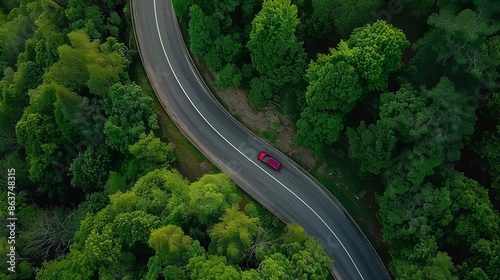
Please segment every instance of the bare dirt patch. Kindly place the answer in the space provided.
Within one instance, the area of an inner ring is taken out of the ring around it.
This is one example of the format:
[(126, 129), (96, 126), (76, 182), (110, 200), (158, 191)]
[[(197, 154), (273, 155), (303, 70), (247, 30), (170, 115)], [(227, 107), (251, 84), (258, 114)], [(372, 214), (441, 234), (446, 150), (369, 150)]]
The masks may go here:
[[(277, 105), (270, 105), (261, 111), (249, 103), (246, 91), (239, 89), (230, 89), (223, 91), (219, 89), (217, 92), (219, 97), (227, 105), (229, 113), (234, 116), (244, 125), (258, 135), (262, 131), (274, 131), (278, 134), (273, 145), (288, 156), (299, 162), (305, 167), (309, 169), (313, 168), (317, 164), (310, 149), (303, 147), (295, 147), (293, 141), (295, 134), (295, 125), (285, 117), (275, 112), (272, 107)], [(215, 87), (213, 80), (210, 80), (211, 85)]]

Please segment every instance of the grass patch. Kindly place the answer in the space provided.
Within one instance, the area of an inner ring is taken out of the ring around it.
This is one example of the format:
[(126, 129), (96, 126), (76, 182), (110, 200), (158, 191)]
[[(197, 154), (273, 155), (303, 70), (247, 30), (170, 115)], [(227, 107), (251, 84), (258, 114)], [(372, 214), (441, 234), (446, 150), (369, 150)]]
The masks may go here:
[(260, 132), (259, 135), (266, 139), (266, 140), (272, 144), (275, 144), (277, 139), (278, 135), (275, 131), (269, 130), (264, 130)]
[(279, 132), (280, 126), (281, 125), (277, 122), (271, 121), (269, 123), (269, 127), (272, 131), (277, 132)]
[(174, 165), (189, 181), (194, 181), (200, 178), (207, 173), (220, 173), (220, 170), (214, 165), (193, 145), (184, 136), (167, 114), (158, 100), (151, 86), (143, 66), (139, 58), (137, 58), (132, 64), (130, 68), (130, 73), (131, 79), (137, 83), (142, 89), (145, 94), (153, 99), (154, 103), (154, 107), (157, 113), (161, 132), (160, 138), (165, 139), (175, 144), (175, 150), (176, 160)]

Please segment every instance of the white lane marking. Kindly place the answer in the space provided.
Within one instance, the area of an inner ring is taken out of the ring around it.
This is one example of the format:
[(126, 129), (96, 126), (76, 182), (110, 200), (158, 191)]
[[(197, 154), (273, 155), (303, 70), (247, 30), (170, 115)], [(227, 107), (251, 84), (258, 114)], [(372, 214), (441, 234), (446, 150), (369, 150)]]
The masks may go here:
[(304, 201), (297, 195), (282, 183), (244, 154), (240, 151), (219, 132), (215, 128), (201, 113), (192, 101), (185, 90), (172, 67), (164, 46), (162, 37), (159, 28), (158, 18), (157, 13), (156, 0), (154, 0), (154, 8), (156, 25), (157, 31), (162, 48), (164, 55), (175, 78), (186, 97), (194, 108), (198, 113), (211, 128), (224, 140), (233, 148), (257, 167), (270, 177), (272, 178), (284, 188), (297, 198), (300, 201), (310, 210), (314, 213), (336, 238), (341, 245), (344, 250), (353, 264), (361, 278), (364, 280), (363, 276), (356, 265), (351, 256), (343, 244), (337, 236), (324, 220), (322, 219), (320, 215), (316, 212)]

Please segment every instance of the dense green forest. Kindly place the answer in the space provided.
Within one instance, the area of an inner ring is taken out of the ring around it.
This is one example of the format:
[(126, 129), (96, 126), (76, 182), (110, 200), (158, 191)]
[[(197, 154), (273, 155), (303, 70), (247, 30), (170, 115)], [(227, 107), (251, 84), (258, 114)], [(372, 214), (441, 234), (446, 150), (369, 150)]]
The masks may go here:
[(318, 158), (346, 149), (351, 158), (359, 163), (360, 175), (375, 174), (383, 180), (386, 189), (378, 194), (379, 216), (384, 240), (389, 246), (391, 261), (389, 267), (391, 274), (397, 279), (500, 279), (500, 94), (499, 77), (500, 55), (500, 3), (495, 0), (428, 0), (424, 1), (336, 0), (273, 0), (227, 1), (172, 0), (178, 17), (187, 30), (191, 52), (215, 74), (218, 88), (239, 87), (248, 90), (248, 100), (257, 107), (264, 108), (270, 103), (285, 108), (292, 108), (298, 112), (284, 110), (296, 124), (295, 145), (310, 147)]
[[(332, 262), (316, 240), (306, 235), (300, 226), (293, 224), (286, 225), (246, 195), (224, 174), (208, 174), (189, 181), (177, 171), (176, 149), (165, 137), (151, 98), (130, 78), (131, 64), (138, 60), (131, 23), (129, 2), (124, 0), (95, 1), (67, 0), (0, 1), (0, 151), (1, 181), (15, 196), (15, 206), (7, 190), (0, 192), (1, 219), (16, 217), (15, 244), (10, 237), (9, 227), (3, 226), (0, 231), (0, 254), (17, 260), (14, 266), (4, 261), (0, 265), (0, 279), (267, 279), (275, 276), (285, 279), (326, 279), (329, 274), (328, 268)], [(15, 188), (10, 184), (11, 176), (15, 176)]]

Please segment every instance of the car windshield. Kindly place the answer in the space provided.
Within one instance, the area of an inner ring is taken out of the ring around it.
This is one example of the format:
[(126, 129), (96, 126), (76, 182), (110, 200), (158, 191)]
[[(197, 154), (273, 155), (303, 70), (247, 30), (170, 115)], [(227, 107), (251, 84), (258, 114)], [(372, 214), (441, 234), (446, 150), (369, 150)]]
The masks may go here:
[(267, 162), (269, 158), (269, 156), (267, 155), (265, 156), (264, 156), (262, 160), (263, 162)]

